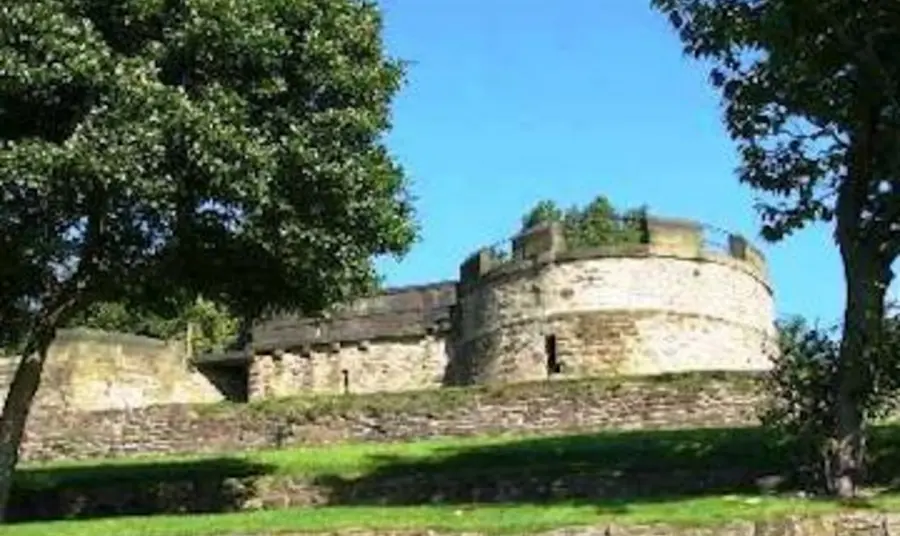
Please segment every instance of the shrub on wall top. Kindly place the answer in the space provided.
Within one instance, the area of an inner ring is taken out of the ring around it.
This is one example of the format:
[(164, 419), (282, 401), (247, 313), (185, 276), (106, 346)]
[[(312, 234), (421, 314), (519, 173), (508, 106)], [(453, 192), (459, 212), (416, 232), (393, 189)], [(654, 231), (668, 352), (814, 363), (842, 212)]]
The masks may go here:
[(522, 218), (522, 230), (526, 230), (540, 224), (550, 222), (562, 222), (566, 241), (569, 248), (574, 249), (631, 243), (646, 243), (646, 231), (645, 227), (646, 211), (645, 207), (618, 212), (607, 197), (600, 195), (583, 207), (574, 206), (564, 211), (552, 200), (541, 200)]

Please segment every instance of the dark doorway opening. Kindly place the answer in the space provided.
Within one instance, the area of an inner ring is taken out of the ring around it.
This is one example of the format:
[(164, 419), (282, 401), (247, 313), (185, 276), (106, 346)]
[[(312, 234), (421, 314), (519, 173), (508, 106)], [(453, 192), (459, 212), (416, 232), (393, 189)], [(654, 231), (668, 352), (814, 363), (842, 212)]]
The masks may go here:
[(249, 366), (245, 363), (228, 363), (198, 365), (197, 370), (220, 392), (224, 399), (230, 402), (245, 403), (249, 401)]
[(557, 338), (555, 334), (545, 335), (545, 349), (546, 365), (548, 376), (552, 376), (552, 375), (561, 373), (561, 365), (558, 358)]

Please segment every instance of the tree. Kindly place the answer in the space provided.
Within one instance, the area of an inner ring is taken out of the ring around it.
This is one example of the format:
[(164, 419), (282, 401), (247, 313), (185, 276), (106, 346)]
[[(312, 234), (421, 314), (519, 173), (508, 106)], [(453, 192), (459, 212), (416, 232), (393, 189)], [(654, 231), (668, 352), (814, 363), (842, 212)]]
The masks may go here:
[[(792, 317), (778, 322), (780, 352), (766, 378), (766, 404), (761, 416), (763, 424), (774, 431), (791, 446), (790, 451), (797, 457), (792, 465), (795, 482), (818, 488), (827, 486), (830, 458), (823, 455), (838, 415), (835, 391), (833, 387), (838, 368), (840, 349), (839, 326), (829, 327), (812, 326), (801, 317)], [(864, 413), (874, 419), (884, 418), (897, 409), (900, 390), (900, 316), (896, 310), (886, 315), (880, 346), (870, 354), (877, 360), (873, 379), (873, 388), (867, 391), (861, 402)]]
[(741, 161), (738, 179), (763, 193), (759, 206), (765, 239), (776, 241), (816, 221), (832, 222), (844, 269), (846, 305), (834, 388), (838, 413), (831, 439), (828, 485), (831, 492), (842, 497), (854, 496), (865, 450), (863, 398), (872, 390), (876, 373), (872, 352), (879, 347), (885, 310), (885, 293), (893, 277), (891, 267), (900, 252), (900, 54), (900, 11), (895, 3), (853, 0), (652, 0), (652, 4), (669, 18), (689, 55), (712, 64), (711, 81), (722, 93), (726, 128), (738, 145)]
[(119, 301), (93, 302), (67, 320), (64, 326), (70, 328), (85, 328), (126, 333), (164, 339), (168, 339), (178, 335), (179, 327), (179, 317), (164, 317), (151, 310), (142, 310), (132, 305)]
[(522, 219), (522, 229), (523, 231), (537, 226), (544, 223), (553, 222), (563, 222), (565, 215), (564, 211), (552, 200), (540, 200)]
[(128, 304), (120, 301), (92, 303), (68, 321), (65, 327), (79, 327), (127, 333), (169, 340), (184, 340), (190, 335), (189, 345), (194, 353), (222, 351), (236, 345), (239, 333), (240, 321), (224, 307), (209, 300), (198, 298), (195, 302), (188, 305), (174, 316), (163, 316), (151, 310), (141, 308), (139, 304)]
[(311, 314), (370, 290), (377, 280), (371, 259), (377, 255), (406, 253), (416, 234), (405, 174), (386, 149), (382, 135), (390, 125), (390, 102), (403, 81), (403, 64), (383, 54), (380, 14), (370, 2), (347, 0), (7, 0), (0, 8), (0, 247), (0, 337), (23, 342), (23, 358), (14, 376), (0, 421), (0, 505), (5, 505), (24, 427), (55, 330), (95, 303), (118, 301), (171, 317), (202, 296), (245, 320), (283, 309)]
[(177, 319), (177, 334), (169, 337), (178, 339), (185, 338), (192, 355), (200, 353), (223, 351), (234, 348), (241, 349), (238, 340), (240, 321), (232, 315), (224, 308), (212, 301), (199, 298)]
[(524, 230), (546, 222), (562, 222), (567, 245), (572, 248), (595, 247), (614, 244), (629, 243), (641, 243), (644, 239), (644, 227), (643, 222), (646, 217), (646, 209), (632, 209), (620, 214), (605, 196), (599, 195), (584, 207), (573, 206), (564, 211), (552, 200), (540, 200), (522, 219), (522, 229)]

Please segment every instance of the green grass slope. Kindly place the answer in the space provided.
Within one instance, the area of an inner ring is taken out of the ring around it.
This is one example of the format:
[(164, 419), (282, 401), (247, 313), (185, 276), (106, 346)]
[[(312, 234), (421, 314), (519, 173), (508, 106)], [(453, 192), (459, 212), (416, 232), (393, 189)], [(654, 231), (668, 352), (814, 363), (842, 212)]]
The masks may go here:
[[(343, 445), (245, 453), (224, 457), (155, 457), (23, 466), (16, 476), (13, 503), (44, 509), (55, 501), (79, 507), (68, 511), (71, 517), (95, 517), (87, 520), (17, 523), (4, 528), (2, 535), (19, 536), (42, 534), (77, 535), (112, 533), (118, 535), (204, 535), (330, 532), (346, 529), (468, 531), (490, 534), (526, 534), (559, 527), (613, 522), (622, 524), (662, 522), (689, 525), (706, 525), (741, 519), (756, 519), (792, 514), (837, 512), (841, 507), (831, 502), (801, 499), (788, 487), (783, 495), (761, 496), (757, 481), (761, 476), (787, 474), (794, 464), (788, 447), (757, 428), (644, 431), (544, 437), (451, 438), (407, 443)], [(271, 488), (292, 489), (304, 483), (323, 489), (324, 504), (313, 508), (279, 508), (277, 502), (263, 505), (274, 510), (230, 512), (236, 505), (209, 501), (193, 511), (185, 506), (194, 498), (221, 492), (221, 486), (208, 488), (201, 486), (228, 480), (263, 481), (260, 494)], [(891, 511), (900, 506), (900, 499), (891, 493), (899, 463), (900, 427), (877, 428), (873, 437), (872, 485), (887, 490), (868, 506)], [(186, 508), (158, 509), (160, 502), (142, 506), (133, 502), (148, 496), (133, 495), (130, 513), (153, 514), (180, 511), (197, 515), (152, 515), (121, 517), (112, 508), (85, 508), (85, 497), (99, 501), (148, 490), (172, 495), (165, 504)], [(487, 492), (475, 497), (459, 490), (482, 486)], [(563, 481), (574, 488), (567, 494), (553, 491)], [(518, 494), (502, 486), (529, 488), (530, 494)], [(650, 474), (649, 486), (634, 485)], [(182, 489), (174, 484), (186, 482), (192, 485)]]
[[(609, 524), (626, 525), (664, 524), (677, 528), (709, 527), (740, 521), (756, 521), (791, 516), (814, 516), (852, 510), (831, 502), (786, 498), (735, 496), (723, 496), (668, 501), (664, 503), (654, 503), (575, 505), (570, 504), (449, 507), (445, 505), (409, 507), (329, 507), (297, 510), (293, 509), (225, 514), (139, 517), (15, 524), (2, 529), (3, 536), (93, 536), (106, 534), (118, 536), (202, 536), (327, 534), (331, 536), (340, 531), (389, 532), (393, 536), (400, 532), (422, 534), (427, 531), (492, 535), (527, 535), (560, 528)], [(892, 496), (872, 501), (865, 509), (894, 510), (900, 509), (900, 498)]]

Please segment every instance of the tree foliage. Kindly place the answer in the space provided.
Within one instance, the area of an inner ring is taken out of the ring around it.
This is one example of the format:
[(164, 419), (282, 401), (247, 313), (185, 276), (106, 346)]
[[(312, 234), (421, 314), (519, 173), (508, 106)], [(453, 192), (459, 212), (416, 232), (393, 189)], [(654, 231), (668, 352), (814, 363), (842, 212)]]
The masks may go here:
[(583, 207), (575, 206), (563, 211), (553, 200), (540, 200), (522, 219), (523, 230), (548, 222), (562, 222), (566, 244), (573, 249), (627, 243), (640, 243), (646, 241), (644, 221), (646, 217), (645, 209), (632, 209), (620, 214), (605, 196), (599, 195)]
[(224, 351), (238, 344), (241, 322), (224, 307), (214, 302), (200, 298), (175, 316), (164, 316), (152, 310), (140, 308), (140, 304), (128, 304), (120, 301), (92, 303), (74, 316), (66, 323), (66, 327), (79, 327), (127, 333), (168, 340), (177, 340), (186, 341), (190, 336), (190, 347), (194, 353)]
[[(782, 439), (789, 441), (795, 454), (796, 478), (804, 485), (819, 489), (827, 488), (830, 458), (828, 445), (838, 418), (838, 401), (833, 387), (837, 378), (840, 349), (839, 327), (827, 328), (810, 325), (801, 317), (791, 317), (778, 324), (780, 353), (766, 379), (767, 402), (761, 419), (765, 426), (776, 431)], [(873, 387), (862, 396), (860, 402), (866, 420), (882, 419), (897, 408), (900, 396), (900, 317), (896, 313), (886, 318), (881, 347), (871, 354), (877, 358), (866, 363), (872, 368)]]
[(863, 399), (876, 382), (866, 361), (875, 361), (883, 324), (885, 292), (893, 277), (891, 267), (900, 252), (900, 37), (900, 6), (895, 2), (848, 0), (651, 0), (654, 6), (669, 17), (683, 44), (686, 53), (712, 65), (711, 81), (722, 93), (726, 128), (737, 144), (741, 160), (739, 179), (764, 194), (758, 203), (765, 237), (776, 241), (816, 221), (832, 222), (846, 278), (846, 307), (834, 388), (839, 408), (835, 427), (829, 488), (844, 497), (855, 493), (854, 480), (861, 469), (864, 443), (862, 435)]
[(416, 233), (404, 172), (387, 151), (382, 135), (390, 125), (390, 101), (402, 84), (403, 64), (384, 55), (379, 12), (370, 2), (351, 0), (7, 0), (0, 5), (0, 245), (0, 338), (24, 342), (26, 356), (15, 375), (0, 424), (0, 505), (4, 505), (23, 427), (55, 329), (97, 303), (121, 302), (172, 317), (202, 296), (245, 320), (280, 308), (313, 313), (370, 289), (376, 280), (372, 256), (405, 253)]
[(895, 54), (900, 46), (900, 8), (890, 3), (847, 0), (653, 0), (654, 5), (669, 16), (689, 55), (712, 63), (711, 82), (722, 91), (727, 131), (737, 142), (742, 161), (739, 171), (740, 180), (770, 195), (758, 204), (764, 220), (763, 235), (775, 241), (817, 220), (832, 220), (840, 191), (850, 173), (865, 172), (872, 176), (860, 186), (854, 226), (873, 232), (876, 240), (887, 242), (895, 256), (900, 245), (896, 227), (900, 206), (900, 189), (895, 187), (899, 165), (894, 134), (900, 120), (900, 65)]

